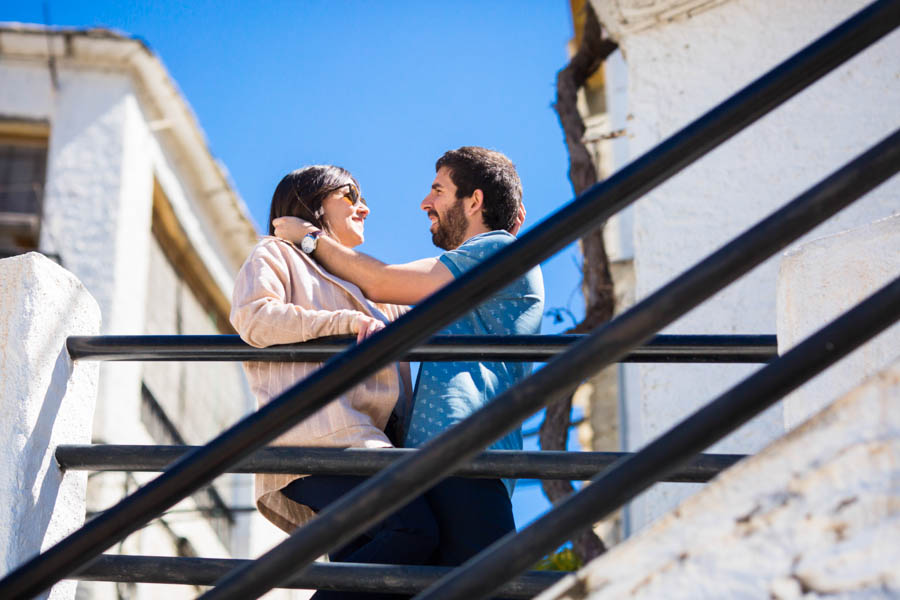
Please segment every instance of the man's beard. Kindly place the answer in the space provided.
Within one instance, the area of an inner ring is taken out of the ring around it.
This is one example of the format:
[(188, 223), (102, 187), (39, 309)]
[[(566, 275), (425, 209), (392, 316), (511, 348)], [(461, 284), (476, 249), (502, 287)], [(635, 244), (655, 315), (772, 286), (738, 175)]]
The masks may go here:
[(451, 250), (456, 248), (463, 243), (468, 226), (463, 207), (462, 199), (458, 198), (444, 216), (437, 215), (437, 228), (432, 237), (433, 244), (438, 247), (444, 250)]

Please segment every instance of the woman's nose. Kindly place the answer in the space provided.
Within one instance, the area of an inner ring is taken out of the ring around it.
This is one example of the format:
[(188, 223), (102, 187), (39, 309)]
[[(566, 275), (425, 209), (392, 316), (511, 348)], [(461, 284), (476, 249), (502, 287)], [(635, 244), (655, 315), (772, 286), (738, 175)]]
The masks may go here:
[(359, 204), (361, 205), (357, 208), (357, 215), (361, 217), (361, 218), (365, 218), (370, 212), (370, 210), (368, 206), (363, 204)]

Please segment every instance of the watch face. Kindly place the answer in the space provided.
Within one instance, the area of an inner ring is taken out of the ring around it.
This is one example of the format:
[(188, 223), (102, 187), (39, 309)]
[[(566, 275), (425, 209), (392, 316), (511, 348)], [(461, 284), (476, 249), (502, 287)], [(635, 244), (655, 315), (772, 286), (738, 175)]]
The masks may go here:
[(311, 254), (315, 250), (317, 243), (316, 237), (311, 234), (307, 234), (301, 241), (301, 250), (307, 254)]

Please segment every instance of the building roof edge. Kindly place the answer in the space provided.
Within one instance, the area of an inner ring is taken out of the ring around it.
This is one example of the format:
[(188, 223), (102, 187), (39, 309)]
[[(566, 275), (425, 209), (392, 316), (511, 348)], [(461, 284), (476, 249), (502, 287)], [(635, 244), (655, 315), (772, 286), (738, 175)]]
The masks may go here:
[[(198, 118), (161, 59), (144, 39), (111, 29), (99, 27), (62, 27), (0, 21), (0, 54), (25, 58), (49, 59), (51, 55), (60, 58), (73, 58), (83, 62), (107, 65), (112, 62), (120, 64), (133, 74), (156, 108), (161, 112), (160, 119), (191, 164), (199, 179), (202, 208), (219, 232), (219, 240), (227, 254), (228, 265), (235, 272), (257, 241), (259, 235), (247, 207), (225, 167), (213, 154)], [(50, 42), (41, 44), (28, 43), (33, 35), (51, 36)]]

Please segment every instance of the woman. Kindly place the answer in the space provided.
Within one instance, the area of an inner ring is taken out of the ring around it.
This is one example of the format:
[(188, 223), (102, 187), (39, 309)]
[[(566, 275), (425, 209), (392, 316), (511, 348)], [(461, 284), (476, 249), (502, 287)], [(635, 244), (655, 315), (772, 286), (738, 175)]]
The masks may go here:
[[(364, 241), (364, 220), (371, 211), (359, 192), (359, 185), (349, 172), (336, 166), (309, 166), (285, 175), (274, 192), (269, 217), (269, 233), (255, 247), (238, 274), (233, 295), (232, 324), (247, 344), (259, 347), (304, 341), (322, 336), (356, 334), (358, 341), (384, 327), (384, 323), (397, 318), (407, 308), (369, 302), (357, 287), (326, 272), (297, 246), (274, 237), (273, 219), (290, 215), (312, 222), (327, 235), (351, 248)], [(408, 363), (388, 366), (334, 400), (275, 440), (274, 445), (379, 448), (393, 446), (383, 431), (398, 400), (407, 406), (411, 395)], [(437, 527), (425, 501), (420, 498), (343, 548), (330, 555), (335, 561), (398, 564), (422, 564), (437, 546)], [(256, 476), (257, 505), (262, 515), (289, 533), (366, 478), (351, 476), (338, 476), (261, 474)], [(260, 405), (274, 398), (317, 369), (320, 364), (300, 363), (247, 362), (244, 366), (253, 391)], [(356, 597), (349, 594), (320, 594), (316, 598)]]

